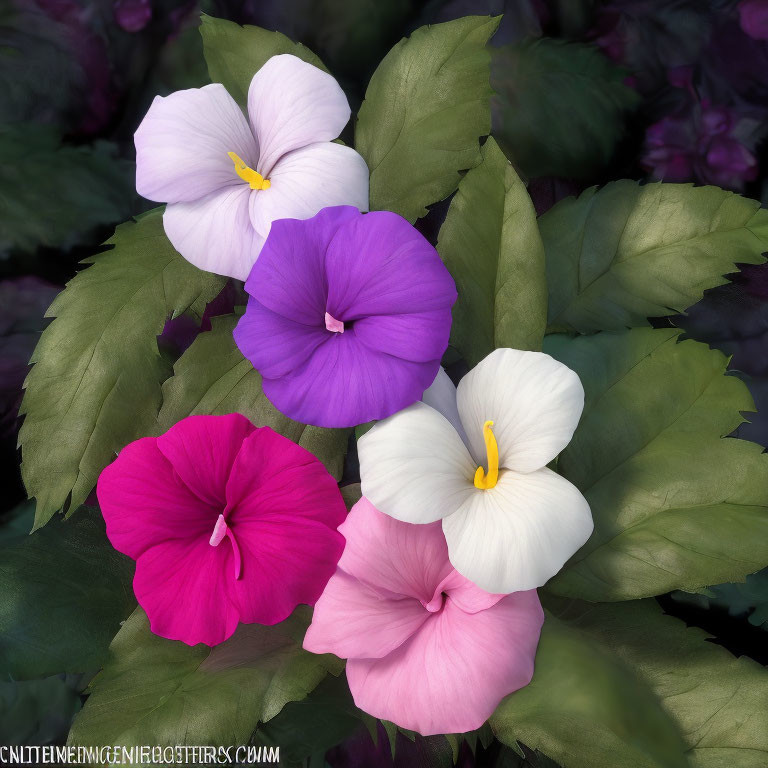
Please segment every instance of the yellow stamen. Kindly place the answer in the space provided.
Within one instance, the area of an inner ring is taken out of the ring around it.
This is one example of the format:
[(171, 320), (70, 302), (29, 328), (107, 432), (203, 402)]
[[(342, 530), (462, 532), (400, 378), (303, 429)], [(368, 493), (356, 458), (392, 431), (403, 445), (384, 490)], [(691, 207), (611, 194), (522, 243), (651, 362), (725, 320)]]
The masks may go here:
[(267, 189), (271, 186), (271, 182), (256, 171), (251, 168), (234, 152), (228, 152), (228, 155), (234, 164), (236, 173), (240, 178), (249, 183), (251, 189), (256, 190), (263, 190)]
[(489, 420), (484, 423), (483, 432), (486, 448), (488, 464), (488, 469), (487, 476), (483, 466), (479, 466), (476, 471), (474, 479), (474, 485), (479, 489), (489, 489), (496, 486), (498, 478), (499, 460), (498, 446), (492, 429), (494, 422)]

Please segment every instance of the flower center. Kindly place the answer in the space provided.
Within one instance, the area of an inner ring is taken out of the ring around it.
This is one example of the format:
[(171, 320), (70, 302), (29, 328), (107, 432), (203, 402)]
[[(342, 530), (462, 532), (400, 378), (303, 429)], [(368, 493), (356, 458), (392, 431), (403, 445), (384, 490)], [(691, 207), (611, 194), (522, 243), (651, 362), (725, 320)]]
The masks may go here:
[(236, 173), (241, 179), (249, 183), (251, 189), (256, 190), (266, 190), (271, 186), (271, 182), (256, 171), (251, 168), (234, 152), (228, 152), (228, 155), (233, 162)]
[(327, 330), (336, 333), (344, 333), (344, 322), (338, 320), (333, 317), (330, 313), (326, 312), (325, 315), (325, 325)]
[(422, 605), (428, 612), (433, 613), (439, 612), (442, 608), (447, 597), (445, 592), (438, 593), (428, 602), (421, 601)]
[(474, 479), (474, 485), (479, 489), (487, 490), (496, 486), (498, 478), (498, 460), (499, 456), (498, 451), (498, 446), (492, 428), (494, 423), (491, 419), (484, 423), (483, 432), (486, 447), (488, 470), (487, 475), (482, 465), (477, 468)]
[(225, 537), (229, 539), (233, 548), (234, 560), (234, 578), (239, 580), (241, 573), (241, 554), (236, 540), (232, 531), (227, 524), (223, 514), (219, 514), (212, 534), (208, 543), (214, 547), (218, 546)]

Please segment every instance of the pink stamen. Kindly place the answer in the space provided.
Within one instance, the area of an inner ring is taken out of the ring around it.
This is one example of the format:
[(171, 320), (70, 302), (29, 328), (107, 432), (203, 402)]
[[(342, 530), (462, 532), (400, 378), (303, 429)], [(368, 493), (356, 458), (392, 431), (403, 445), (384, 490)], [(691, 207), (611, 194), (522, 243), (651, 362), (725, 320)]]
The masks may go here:
[(438, 592), (428, 603), (422, 603), (428, 612), (433, 613), (440, 611), (443, 605), (444, 601), (444, 596), (442, 592)]
[(242, 562), (239, 547), (233, 533), (227, 524), (223, 514), (220, 514), (217, 520), (212, 534), (209, 541), (210, 546), (218, 546), (225, 537), (229, 539), (233, 548), (234, 560), (234, 579), (240, 579)]
[(212, 534), (209, 541), (210, 545), (216, 547), (223, 539), (229, 530), (223, 514), (220, 514), (217, 520)]
[(327, 311), (325, 314), (325, 323), (326, 329), (332, 332), (337, 333), (344, 333), (344, 323), (336, 319), (331, 315)]

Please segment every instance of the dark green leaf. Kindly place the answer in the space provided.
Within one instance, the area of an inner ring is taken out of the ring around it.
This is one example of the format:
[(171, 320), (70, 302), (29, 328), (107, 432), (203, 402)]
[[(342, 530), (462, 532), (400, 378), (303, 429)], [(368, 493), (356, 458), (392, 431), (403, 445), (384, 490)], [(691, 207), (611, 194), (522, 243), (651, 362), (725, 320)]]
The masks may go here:
[(68, 743), (79, 745), (202, 745), (227, 746), (247, 743), (259, 722), (267, 722), (277, 715), (288, 702), (302, 699), (319, 684), (328, 671), (339, 675), (344, 663), (332, 655), (315, 655), (303, 650), (300, 646), (311, 617), (311, 609), (300, 605), (288, 620), (273, 626), (243, 623), (229, 640), (213, 648), (201, 644), (192, 647), (151, 634), (145, 613), (139, 608), (131, 615), (110, 646), (110, 657), (101, 673), (92, 683), (91, 694), (72, 727)]
[(370, 171), (370, 204), (372, 210), (391, 210), (413, 222), (427, 212), (427, 206), (446, 197), (457, 188), (461, 171), (476, 166), (481, 160), (478, 138), (490, 132), (490, 110), (489, 55), (484, 46), (498, 26), (499, 17), (469, 16), (457, 20), (418, 29), (408, 38), (401, 41), (387, 54), (372, 77), (359, 116), (355, 137), (356, 149), (365, 159)]
[[(630, 667), (658, 695), (664, 709), (676, 722), (685, 739), (690, 768), (764, 768), (768, 763), (768, 671), (750, 659), (733, 657), (727, 650), (707, 641), (707, 634), (700, 629), (688, 628), (677, 619), (664, 616), (654, 600), (592, 605), (568, 601), (560, 616), (580, 631), (587, 633), (591, 646), (601, 646)], [(632, 763), (616, 761), (615, 766), (636, 766)]]
[(544, 38), (495, 48), (492, 53), (491, 80), (495, 93), (492, 100), (494, 134), (514, 164), (528, 177), (552, 175), (571, 178), (594, 177), (595, 171), (609, 162), (624, 131), (626, 113), (640, 102), (637, 93), (622, 83), (626, 72), (616, 66), (594, 46)]
[(72, 718), (80, 710), (81, 704), (78, 688), (73, 679), (63, 676), (54, 676), (39, 680), (11, 681), (0, 681), (0, 745), (41, 745), (61, 742), (68, 732)]
[(472, 367), (499, 346), (539, 351), (546, 326), (547, 304), (544, 250), (537, 226), (535, 212), (525, 187), (491, 136), (482, 149), (482, 162), (467, 173), (460, 183), (440, 232), (437, 248), (457, 285), (459, 297), (453, 309), (452, 342)]
[(622, 333), (603, 333), (583, 337), (547, 336), (543, 349), (579, 373), (586, 392), (585, 410), (571, 443), (560, 456), (557, 469), (583, 492), (591, 507), (596, 529), (588, 542), (547, 586), (559, 594), (591, 600), (623, 600), (660, 594), (673, 589), (693, 590), (709, 584), (742, 579), (768, 562), (768, 457), (757, 444), (724, 437), (743, 421), (740, 411), (754, 410), (753, 401), (743, 381), (724, 374), (728, 358), (691, 339), (678, 344), (679, 330), (636, 329)]
[(67, 520), (60, 519), (0, 550), (0, 672), (17, 680), (47, 676), (62, 672), (82, 673), (97, 669), (105, 658), (110, 641), (136, 604), (132, 590), (133, 562), (113, 549), (106, 537), (104, 521), (97, 509), (88, 509)]
[(194, 414), (212, 414), (241, 413), (258, 426), (268, 426), (315, 454), (338, 481), (341, 477), (350, 430), (306, 426), (290, 419), (275, 409), (262, 391), (261, 377), (236, 346), (232, 334), (238, 319), (234, 314), (212, 319), (212, 331), (201, 333), (174, 365), (174, 375), (163, 384), (163, 405), (158, 418), (162, 429), (167, 429), (186, 416)]
[(246, 106), (249, 86), (254, 75), (268, 59), (275, 55), (289, 53), (325, 71), (324, 66), (315, 54), (303, 45), (294, 42), (281, 33), (247, 25), (243, 27), (231, 21), (212, 17), (204, 14), (200, 30), (203, 40), (203, 49), (211, 81), (221, 83), (241, 106)]
[(489, 722), (498, 739), (510, 746), (519, 740), (531, 748), (540, 750), (566, 768), (686, 768), (683, 741), (678, 727), (664, 711), (656, 695), (626, 664), (596, 646), (591, 638), (549, 614), (544, 625), (537, 653), (534, 676), (531, 683), (503, 700)]
[(768, 568), (746, 576), (744, 583), (728, 583), (711, 586), (696, 593), (677, 591), (671, 594), (674, 600), (706, 609), (713, 608), (724, 608), (733, 618), (746, 615), (750, 624), (768, 630)]
[(281, 747), (281, 759), (297, 763), (313, 754), (322, 753), (345, 739), (363, 725), (359, 711), (355, 705), (348, 687), (345, 675), (329, 675), (303, 700), (288, 703), (277, 716), (259, 728), (256, 734), (256, 740), (266, 745)]
[(723, 275), (734, 271), (737, 263), (763, 263), (762, 252), (768, 248), (768, 213), (756, 202), (714, 187), (656, 183), (642, 186), (627, 180), (613, 182), (601, 189), (591, 188), (577, 198), (565, 198), (538, 220), (547, 255), (550, 324), (583, 332), (647, 325), (647, 318), (684, 311), (702, 297), (704, 291), (726, 282)]
[(157, 338), (167, 318), (189, 310), (198, 315), (222, 287), (224, 279), (193, 267), (173, 249), (163, 232), (161, 209), (157, 209), (132, 222), (120, 225), (111, 241), (112, 249), (87, 260), (94, 264), (71, 280), (47, 312), (56, 318), (43, 333), (32, 358), (35, 364), (26, 381), (26, 392), (20, 412), (26, 416), (18, 437), (23, 450), (22, 474), (29, 496), (37, 496), (36, 528), (44, 524), (59, 510), (73, 510), (83, 503), (96, 483), (99, 473), (127, 443), (158, 431), (157, 416), (161, 400), (161, 384), (171, 371), (158, 352)]
[(54, 130), (48, 126), (24, 125), (0, 127), (0, 258), (14, 251), (32, 251), (41, 246), (65, 249), (84, 241), (94, 228), (122, 221), (130, 215), (135, 194), (133, 189), (134, 171), (133, 164), (116, 156), (116, 147), (102, 141), (90, 147), (73, 147), (62, 145)]

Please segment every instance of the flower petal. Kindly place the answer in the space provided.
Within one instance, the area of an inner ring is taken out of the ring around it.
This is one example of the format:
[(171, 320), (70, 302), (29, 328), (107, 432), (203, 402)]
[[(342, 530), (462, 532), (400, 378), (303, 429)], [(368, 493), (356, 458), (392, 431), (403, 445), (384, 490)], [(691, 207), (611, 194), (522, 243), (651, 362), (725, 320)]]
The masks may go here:
[(341, 658), (380, 658), (391, 652), (409, 639), (430, 616), (421, 603), (414, 598), (384, 599), (378, 592), (341, 570), (337, 570), (316, 603), (312, 621), (304, 640), (304, 648), (313, 653), (332, 653)]
[(320, 596), (333, 573), (344, 546), (343, 537), (334, 529), (313, 519), (297, 519), (291, 510), (284, 515), (276, 514), (248, 517), (240, 513), (230, 527), (238, 543), (242, 557), (241, 578), (232, 582), (231, 599), (238, 607), (241, 620), (246, 623), (256, 622), (271, 625), (286, 619), (299, 603), (313, 605)]
[(235, 152), (252, 168), (259, 157), (258, 145), (240, 108), (221, 84), (211, 84), (201, 88), (178, 91), (166, 97), (157, 96), (135, 133), (136, 157), (136, 187), (139, 194), (151, 200), (170, 203), (190, 202), (230, 186), (247, 187), (237, 175), (228, 152)]
[(344, 539), (336, 529), (346, 515), (346, 509), (335, 481), (314, 455), (265, 426), (255, 430), (244, 442), (232, 468), (227, 488), (228, 525), (242, 553), (242, 575), (232, 586), (232, 599), (238, 605), (242, 621), (273, 624), (285, 619), (299, 603), (315, 603), (333, 573), (344, 546)]
[(451, 325), (451, 310), (447, 306), (444, 310), (397, 315), (376, 315), (365, 317), (355, 321), (354, 328), (356, 337), (364, 344), (372, 349), (410, 361), (417, 362), (439, 361), (447, 348)]
[(328, 310), (333, 316), (346, 322), (373, 315), (392, 315), (429, 312), (449, 309), (455, 301), (457, 294), (454, 282), (435, 249), (413, 226), (397, 214), (386, 211), (378, 211), (349, 220), (329, 245), (326, 257), (326, 269), (328, 277)]
[(498, 445), (500, 466), (520, 472), (530, 472), (544, 467), (569, 443), (578, 423), (584, 405), (584, 391), (577, 373), (544, 353), (499, 348), (491, 353), (459, 382), (457, 397), (459, 414), (469, 439), (472, 453), (479, 466), (487, 462), (483, 428), (485, 420), (494, 420), (493, 431)]
[(228, 541), (216, 547), (210, 546), (206, 538), (183, 540), (170, 540), (151, 547), (138, 558), (134, 580), (134, 591), (138, 601), (148, 615), (152, 632), (163, 637), (192, 645), (203, 643), (212, 646), (221, 643), (234, 633), (238, 623), (239, 611), (227, 595), (233, 583), (233, 555)]
[(449, 574), (438, 587), (439, 594), (444, 592), (462, 611), (470, 614), (485, 610), (493, 606), (506, 596), (506, 593), (489, 593), (481, 589), (457, 571), (452, 568)]
[(386, 417), (416, 401), (434, 376), (440, 360), (417, 363), (395, 357), (369, 348), (357, 339), (353, 327), (341, 334), (326, 333), (331, 337), (313, 351), (312, 356), (305, 365), (279, 378), (264, 378), (263, 391), (276, 408), (296, 421), (323, 427), (347, 427)]
[(433, 382), (422, 396), (422, 401), (443, 415), (452, 425), (467, 446), (469, 445), (458, 411), (457, 400), (457, 389), (444, 369), (441, 367)]
[(256, 429), (250, 421), (242, 415), (236, 413), (222, 416), (200, 415), (189, 416), (173, 426), (164, 434), (157, 438), (157, 447), (169, 462), (184, 484), (206, 503), (212, 507), (223, 509), (226, 504), (226, 488), (232, 466), (244, 440)]
[(360, 215), (356, 209), (348, 205), (322, 209), (312, 220), (283, 219), (274, 222), (271, 232), (245, 285), (246, 291), (271, 311), (302, 324), (325, 328), (326, 295), (325, 254), (329, 244), (337, 232), (349, 219)]
[(432, 599), (438, 587), (453, 570), (449, 563), (446, 543), (439, 524), (413, 525), (395, 520), (376, 509), (367, 498), (363, 497), (353, 507), (340, 529), (346, 540), (344, 552), (339, 562), (339, 568), (373, 589), (383, 597), (406, 596), (427, 603)]
[(117, 550), (135, 559), (152, 546), (168, 539), (191, 539), (211, 535), (219, 510), (205, 503), (188, 488), (174, 470), (173, 466), (157, 448), (157, 438), (142, 438), (126, 446), (114, 461), (104, 469), (98, 479), (97, 496), (106, 524), (107, 537)]
[(475, 491), (473, 480), (476, 467), (460, 437), (447, 419), (424, 403), (419, 402), (377, 424), (362, 437), (358, 444), (362, 493), (377, 509), (399, 520), (414, 523), (431, 523), (453, 513), (469, 500)]
[(492, 593), (507, 593), (539, 587), (560, 570), (564, 564), (588, 539), (594, 527), (588, 503), (575, 486), (545, 467), (537, 471), (523, 474), (508, 470), (501, 472), (496, 487), (486, 490), (476, 490), (458, 511), (442, 520), (452, 566), (482, 589)]
[(309, 219), (324, 208), (346, 205), (351, 205), (362, 211), (367, 210), (369, 176), (367, 166), (361, 156), (351, 148), (333, 143), (324, 142), (313, 144), (293, 151), (281, 158), (270, 174), (270, 188), (257, 192), (251, 199), (250, 214), (253, 225), (264, 238), (268, 236), (272, 222), (281, 219)]
[(424, 735), (467, 732), (479, 728), (491, 715), (502, 698), (529, 683), (533, 675), (534, 659), (544, 614), (535, 592), (523, 592), (507, 596), (490, 609), (467, 615), (452, 600), (447, 600), (444, 609), (429, 619), (410, 640), (382, 659), (350, 659), (347, 664), (347, 677), (356, 705), (375, 717), (385, 719)]
[(260, 144), (258, 171), (266, 178), (281, 157), (292, 151), (317, 142), (329, 142), (338, 137), (350, 117), (351, 112), (345, 93), (331, 75), (293, 55), (283, 54), (271, 57), (252, 78), (248, 95), (248, 110), (251, 124)]
[(324, 326), (319, 324), (314, 327), (289, 319), (265, 307), (258, 301), (251, 297), (248, 301), (246, 313), (239, 321), (233, 334), (236, 343), (241, 352), (265, 378), (279, 378), (302, 366), (319, 345), (328, 340), (329, 335)]
[(248, 208), (251, 191), (247, 185), (239, 185), (222, 189), (198, 200), (168, 205), (163, 218), (165, 232), (172, 244), (184, 258), (203, 270), (243, 280), (247, 278), (263, 244), (263, 239), (251, 225)]

